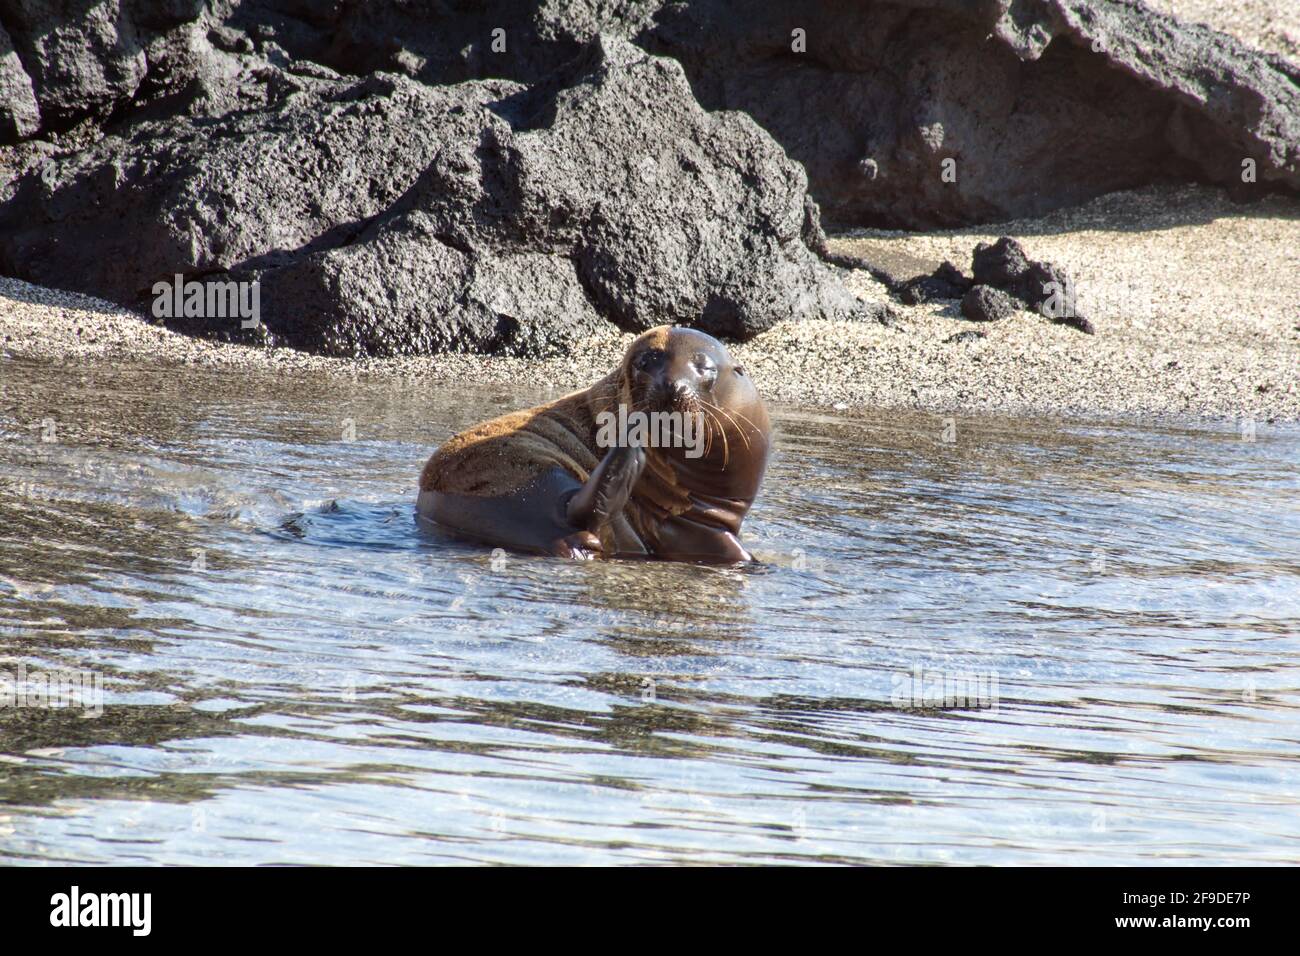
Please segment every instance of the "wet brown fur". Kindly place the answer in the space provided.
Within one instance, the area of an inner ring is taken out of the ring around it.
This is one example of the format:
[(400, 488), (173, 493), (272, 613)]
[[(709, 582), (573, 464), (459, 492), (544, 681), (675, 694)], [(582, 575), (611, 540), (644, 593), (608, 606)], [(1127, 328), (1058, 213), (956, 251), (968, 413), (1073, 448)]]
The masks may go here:
[[(671, 328), (664, 326), (642, 334), (628, 350), (618, 368), (592, 386), (539, 406), (501, 416), (459, 433), (443, 444), (426, 463), (420, 478), (420, 490), (452, 494), (493, 497), (512, 494), (552, 467), (560, 467), (584, 483), (605, 453), (597, 445), (597, 416), (603, 411), (616, 411), (619, 404), (636, 405), (629, 386), (629, 363), (639, 348), (664, 346)], [(647, 466), (626, 507), (624, 516), (642, 538), (655, 523), (669, 515), (685, 513), (691, 506), (690, 494), (677, 480), (675, 471), (656, 449), (647, 449)]]

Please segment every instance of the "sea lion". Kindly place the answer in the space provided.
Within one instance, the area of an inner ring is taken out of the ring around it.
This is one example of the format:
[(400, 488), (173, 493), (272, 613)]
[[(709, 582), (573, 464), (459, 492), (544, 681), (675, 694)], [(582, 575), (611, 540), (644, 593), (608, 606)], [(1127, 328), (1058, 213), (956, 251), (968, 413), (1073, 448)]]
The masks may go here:
[(613, 372), (590, 387), (540, 406), (502, 416), (455, 435), (434, 452), (421, 473), (417, 509), (419, 518), (465, 538), (508, 549), (586, 559), (594, 557), (646, 557), (673, 560), (728, 563), (754, 560), (738, 539), (741, 523), (760, 489), (770, 449), (770, 421), (753, 382), (719, 341), (697, 330), (663, 326), (638, 336)]

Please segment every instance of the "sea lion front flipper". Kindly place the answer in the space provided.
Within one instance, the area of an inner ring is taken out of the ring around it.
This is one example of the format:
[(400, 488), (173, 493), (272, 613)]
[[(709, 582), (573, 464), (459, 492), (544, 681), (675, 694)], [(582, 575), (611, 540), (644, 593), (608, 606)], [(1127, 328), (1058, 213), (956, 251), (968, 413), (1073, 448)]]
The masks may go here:
[(552, 551), (556, 556), (578, 560), (590, 560), (604, 552), (600, 540), (592, 532), (584, 530), (572, 533), (556, 540), (552, 546)]
[(607, 524), (622, 511), (646, 465), (646, 451), (641, 447), (627, 446), (610, 449), (583, 486), (574, 493), (567, 503), (566, 517), (573, 526), (595, 532)]

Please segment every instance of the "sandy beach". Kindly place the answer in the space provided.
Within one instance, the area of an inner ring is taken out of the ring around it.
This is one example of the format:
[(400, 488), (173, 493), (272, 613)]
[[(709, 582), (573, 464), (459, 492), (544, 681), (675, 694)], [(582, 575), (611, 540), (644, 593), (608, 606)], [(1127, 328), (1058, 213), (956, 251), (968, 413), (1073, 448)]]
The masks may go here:
[[(863, 230), (832, 238), (832, 251), (893, 262), (901, 272), (925, 272), (946, 258), (968, 270), (974, 245), (1007, 233), (1020, 239), (1031, 256), (1059, 264), (1076, 276), (1079, 310), (1094, 322), (1096, 335), (1087, 335), (1025, 311), (999, 322), (971, 323), (950, 303), (897, 308), (903, 319), (897, 328), (854, 322), (783, 323), (734, 350), (771, 400), (808, 405), (1082, 417), (1159, 415), (1298, 420), (1300, 412), (1300, 201), (1277, 197), (1242, 206), (1210, 187), (1177, 187), (1114, 194), (1040, 219), (918, 235)], [(45, 361), (187, 366), (341, 375), (407, 376), (435, 382), (522, 383), (558, 389), (583, 387), (608, 371), (632, 336), (618, 333), (588, 341), (572, 356), (544, 361), (462, 355), (421, 358), (348, 360), (219, 344), (168, 332), (133, 313), (92, 298), (0, 278), (0, 356)], [(886, 293), (870, 274), (857, 269), (845, 275), (848, 285), (863, 296), (879, 299)]]

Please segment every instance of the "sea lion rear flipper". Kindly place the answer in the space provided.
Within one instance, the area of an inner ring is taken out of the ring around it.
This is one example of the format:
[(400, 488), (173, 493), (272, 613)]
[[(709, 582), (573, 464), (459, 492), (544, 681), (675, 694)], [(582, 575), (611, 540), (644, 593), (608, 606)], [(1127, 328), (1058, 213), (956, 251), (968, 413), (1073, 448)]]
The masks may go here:
[(645, 449), (634, 446), (611, 448), (583, 486), (574, 493), (567, 503), (567, 520), (574, 526), (595, 532), (607, 524), (622, 511), (646, 465)]

